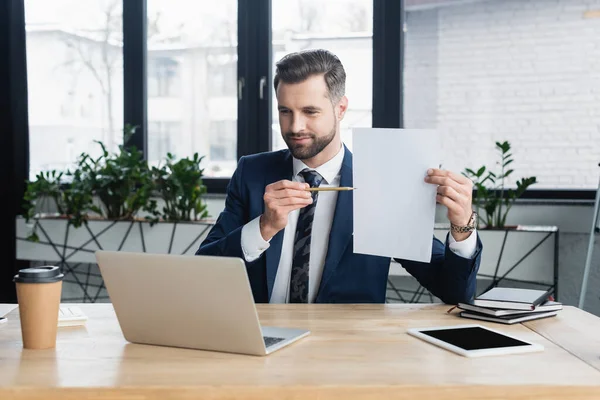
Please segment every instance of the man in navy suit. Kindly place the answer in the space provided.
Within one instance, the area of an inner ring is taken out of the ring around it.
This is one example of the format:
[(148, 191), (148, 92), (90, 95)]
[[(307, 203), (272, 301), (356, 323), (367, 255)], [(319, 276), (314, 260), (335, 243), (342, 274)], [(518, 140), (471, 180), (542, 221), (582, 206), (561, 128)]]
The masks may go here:
[[(225, 208), (207, 237), (195, 254), (237, 257), (244, 259), (254, 298), (257, 303), (385, 303), (390, 258), (353, 253), (353, 200), (351, 191), (333, 191), (311, 192), (306, 188), (322, 186), (352, 186), (352, 155), (340, 139), (340, 125), (349, 104), (345, 94), (345, 71), (339, 59), (326, 50), (309, 50), (288, 55), (278, 62), (274, 80), (282, 135), (288, 149), (241, 157), (228, 186)], [(426, 288), (445, 303), (467, 302), (474, 296), (482, 246), (475, 228), (475, 214), (472, 210), (472, 182), (460, 174), (432, 168), (426, 174), (425, 181), (438, 186), (437, 202), (447, 207), (451, 229), (444, 244), (434, 237), (432, 257), (430, 263), (396, 260)], [(399, 224), (398, 228), (410, 235), (411, 227)]]

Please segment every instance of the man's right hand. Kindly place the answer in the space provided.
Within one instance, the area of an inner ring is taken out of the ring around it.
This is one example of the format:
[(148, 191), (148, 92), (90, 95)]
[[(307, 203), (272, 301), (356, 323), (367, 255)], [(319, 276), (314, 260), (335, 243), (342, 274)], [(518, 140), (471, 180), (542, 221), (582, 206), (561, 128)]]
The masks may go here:
[(312, 199), (311, 192), (304, 190), (310, 187), (307, 183), (295, 182), (287, 180), (282, 180), (267, 186), (264, 195), (265, 211), (260, 218), (260, 231), (263, 238), (266, 241), (270, 240), (273, 236), (287, 225), (288, 215), (291, 211), (302, 208), (312, 203)]

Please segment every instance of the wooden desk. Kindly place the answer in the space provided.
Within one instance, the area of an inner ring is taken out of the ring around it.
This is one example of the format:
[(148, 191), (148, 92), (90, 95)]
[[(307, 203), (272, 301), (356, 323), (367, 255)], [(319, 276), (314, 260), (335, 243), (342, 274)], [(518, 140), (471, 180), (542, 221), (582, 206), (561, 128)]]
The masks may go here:
[(406, 398), (460, 399), (600, 398), (600, 338), (600, 318), (568, 306), (556, 317), (523, 325), (507, 326), (496, 324), (490, 326), (542, 344), (546, 349), (540, 353), (468, 359), (421, 341), (404, 333), (410, 327), (460, 324), (471, 321), (446, 313), (448, 306), (414, 304), (386, 305), (258, 305), (261, 322), (266, 325), (308, 328), (313, 332), (309, 337), (265, 357), (260, 357), (132, 344), (124, 340), (111, 304), (80, 304), (89, 319), (86, 327), (59, 328), (57, 347), (52, 350), (22, 350), (17, 309), (8, 315), (9, 321), (0, 330), (0, 399), (72, 399), (95, 398), (109, 399), (125, 396), (138, 399), (205, 398), (295, 399), (316, 398), (355, 399)]

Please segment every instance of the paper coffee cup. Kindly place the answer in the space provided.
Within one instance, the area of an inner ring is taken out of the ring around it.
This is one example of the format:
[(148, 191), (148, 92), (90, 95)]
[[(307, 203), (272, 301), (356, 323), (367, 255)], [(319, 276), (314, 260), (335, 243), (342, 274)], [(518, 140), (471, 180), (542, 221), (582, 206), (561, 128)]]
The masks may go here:
[(13, 278), (16, 285), (23, 345), (27, 349), (43, 349), (54, 348), (56, 344), (57, 328), (62, 286), (63, 275), (57, 266), (44, 266), (40, 267), (23, 269)]

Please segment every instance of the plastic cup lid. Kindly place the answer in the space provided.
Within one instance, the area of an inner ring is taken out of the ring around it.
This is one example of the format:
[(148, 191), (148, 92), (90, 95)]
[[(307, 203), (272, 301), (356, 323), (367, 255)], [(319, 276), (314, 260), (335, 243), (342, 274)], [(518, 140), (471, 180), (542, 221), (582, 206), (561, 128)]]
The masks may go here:
[(50, 283), (57, 282), (62, 280), (64, 276), (60, 271), (59, 267), (55, 266), (42, 266), (40, 267), (36, 267), (23, 269), (19, 270), (18, 274), (14, 276), (14, 282), (21, 283)]

